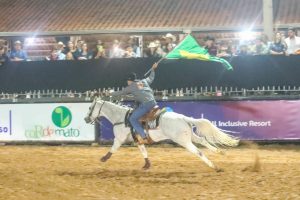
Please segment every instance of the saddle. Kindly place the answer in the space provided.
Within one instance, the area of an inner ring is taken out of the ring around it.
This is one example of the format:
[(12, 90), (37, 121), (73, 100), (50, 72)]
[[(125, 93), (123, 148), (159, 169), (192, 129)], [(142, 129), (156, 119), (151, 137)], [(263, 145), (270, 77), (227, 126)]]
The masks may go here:
[[(158, 126), (159, 128), (159, 120), (162, 114), (166, 112), (165, 108), (161, 109), (158, 107), (160, 106), (156, 106), (150, 110), (151, 111), (145, 114), (145, 115), (141, 117), (139, 121), (140, 121), (142, 125), (145, 130), (147, 135), (148, 143), (149, 144), (153, 143), (153, 141), (150, 137), (149, 134), (149, 130), (152, 130), (157, 128)], [(125, 119), (125, 123), (126, 127), (130, 127), (131, 133), (133, 138), (135, 142), (138, 142), (138, 136), (141, 136), (138, 134), (136, 134), (132, 126), (129, 121), (129, 117), (130, 117), (133, 111), (134, 110), (131, 110), (126, 114)]]
[(159, 107), (159, 106), (156, 105), (155, 107), (150, 110), (151, 111), (147, 113), (138, 121), (142, 122), (146, 122), (155, 120), (158, 116), (161, 110)]

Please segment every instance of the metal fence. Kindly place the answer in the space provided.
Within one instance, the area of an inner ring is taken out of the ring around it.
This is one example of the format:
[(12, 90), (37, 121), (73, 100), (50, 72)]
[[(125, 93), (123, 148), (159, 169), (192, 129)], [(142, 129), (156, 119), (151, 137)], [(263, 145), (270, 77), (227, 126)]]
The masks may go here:
[[(260, 87), (249, 89), (233, 87), (222, 87), (207, 86), (203, 87), (177, 88), (166, 90), (154, 90), (154, 93), (157, 100), (223, 100), (246, 99), (252, 100), (259, 99), (300, 99), (300, 87), (285, 86), (281, 87), (269, 86), (264, 87)], [(22, 93), (0, 93), (0, 103), (32, 102), (64, 102), (91, 101), (94, 95), (100, 95), (108, 100), (112, 99), (109, 95), (110, 90), (118, 91), (123, 88), (98, 88), (100, 89), (91, 90), (84, 92), (78, 92), (70, 90), (37, 90), (29, 91)], [(132, 100), (131, 96), (124, 96), (118, 99), (122, 100)]]

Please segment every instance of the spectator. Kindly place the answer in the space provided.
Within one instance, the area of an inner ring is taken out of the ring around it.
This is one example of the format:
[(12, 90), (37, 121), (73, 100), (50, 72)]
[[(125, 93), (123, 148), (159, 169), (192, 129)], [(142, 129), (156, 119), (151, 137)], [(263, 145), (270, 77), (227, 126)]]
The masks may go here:
[(273, 42), (270, 45), (269, 51), (270, 49), (270, 54), (275, 55), (284, 55), (286, 51), (287, 47), (286, 43), (285, 42), (282, 37), (280, 32), (276, 32), (274, 38)]
[(217, 56), (220, 57), (227, 57), (231, 56), (230, 48), (229, 47), (227, 43), (226, 42), (222, 42), (219, 48), (218, 47), (218, 51)]
[(75, 53), (76, 49), (73, 42), (71, 41), (69, 41), (67, 45), (67, 48), (66, 46), (62, 52), (63, 53), (66, 55), (67, 53), (71, 52), (73, 55)]
[(141, 57), (141, 49), (139, 43), (139, 37), (137, 36), (130, 36), (130, 40), (129, 38), (128, 44), (132, 47), (134, 54), (135, 52), (136, 57)]
[(48, 56), (47, 55), (46, 60), (51, 61), (55, 60), (59, 60), (57, 50), (55, 49), (54, 48), (51, 52), (50, 56)]
[(99, 59), (101, 57), (106, 57), (105, 49), (103, 44), (101, 40), (98, 40), (95, 53), (94, 55), (95, 55), (94, 57), (95, 59)]
[(167, 54), (166, 53), (163, 49), (159, 40), (155, 40), (155, 43), (154, 41), (156, 48), (156, 53), (158, 56), (159, 57), (163, 57)]
[(78, 59), (79, 55), (80, 56), (82, 52), (82, 46), (84, 42), (83, 40), (77, 40), (76, 47), (76, 49), (74, 53), (73, 54), (74, 58), (77, 59)]
[(60, 42), (57, 43), (56, 51), (57, 49), (56, 53), (58, 57), (58, 60), (65, 60), (66, 59), (66, 55), (63, 53), (65, 45), (64, 44), (64, 43), (60, 41)]
[(300, 49), (300, 37), (297, 37), (296, 34), (296, 29), (292, 27), (291, 26), (288, 30), (288, 38), (285, 39), (285, 41), (287, 45), (287, 49), (286, 54), (288, 55), (293, 54), (297, 54), (297, 50), (298, 52)]
[(22, 45), (21, 47), (22, 43), (19, 41), (15, 41), (14, 45), (14, 49), (11, 51), (10, 58), (13, 61), (26, 61), (27, 59), (27, 53), (23, 50), (22, 49)]
[(125, 53), (124, 54), (124, 58), (136, 58), (137, 56), (135, 52), (134, 52), (132, 47), (130, 46), (129, 45), (126, 49)]
[(74, 60), (74, 57), (72, 52), (70, 50), (66, 55), (66, 60)]
[(255, 40), (255, 42), (253, 46), (252, 45), (251, 53), (254, 55), (264, 55), (269, 53), (269, 50), (267, 46), (263, 41), (262, 37), (257, 37)]
[(207, 36), (205, 39), (205, 46), (204, 46), (207, 50), (210, 55), (216, 56), (217, 54), (217, 46), (215, 44), (215, 38), (210, 36)]
[(124, 51), (125, 50), (121, 49), (120, 44), (118, 40), (114, 40), (113, 45), (110, 51), (110, 58), (122, 58), (124, 55)]
[(82, 46), (82, 50), (77, 59), (80, 60), (85, 60), (92, 59), (93, 57), (93, 56), (92, 52), (89, 51), (87, 45), (87, 43), (83, 43)]
[(5, 51), (5, 48), (2, 46), (0, 46), (0, 67), (6, 64), (9, 60), (9, 59)]
[(164, 47), (165, 51), (165, 52), (169, 52), (173, 49), (174, 49), (176, 45), (175, 41), (176, 43), (176, 36), (175, 36), (170, 33), (167, 34), (163, 37), (166, 41), (166, 46)]
[(155, 42), (150, 42), (149, 46), (148, 44), (148, 49), (146, 51), (146, 57), (160, 57), (158, 53), (157, 52), (157, 44), (156, 46)]
[(173, 43), (168, 43), (166, 47), (166, 51), (167, 53), (171, 52), (174, 48), (172, 44)]

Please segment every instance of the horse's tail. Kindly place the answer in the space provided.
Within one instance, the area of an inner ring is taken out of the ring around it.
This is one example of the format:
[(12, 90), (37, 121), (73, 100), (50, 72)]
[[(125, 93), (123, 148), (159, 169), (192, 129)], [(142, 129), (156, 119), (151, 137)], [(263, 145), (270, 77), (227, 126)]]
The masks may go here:
[(209, 120), (201, 118), (202, 119), (197, 119), (186, 117), (185, 116), (185, 121), (192, 124), (196, 127), (196, 133), (193, 131), (192, 139), (196, 142), (202, 138), (198, 136), (203, 136), (208, 143), (216, 147), (219, 146), (225, 146), (234, 147), (238, 145), (239, 143), (239, 139), (224, 132), (213, 124)]

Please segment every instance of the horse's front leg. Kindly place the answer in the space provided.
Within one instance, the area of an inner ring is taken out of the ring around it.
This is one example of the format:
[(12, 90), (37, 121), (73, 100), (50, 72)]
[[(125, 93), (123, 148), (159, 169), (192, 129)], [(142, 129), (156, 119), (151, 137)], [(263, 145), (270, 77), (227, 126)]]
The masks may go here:
[(142, 167), (145, 171), (146, 170), (150, 169), (151, 165), (151, 163), (149, 159), (148, 160), (148, 155), (147, 151), (145, 147), (145, 145), (138, 145), (138, 147), (140, 150), (144, 158), (145, 162), (144, 166)]
[(115, 138), (112, 146), (109, 152), (107, 152), (107, 154), (100, 159), (102, 162), (106, 162), (112, 155), (114, 153), (117, 151), (124, 141), (123, 142), (121, 141), (117, 138)]

